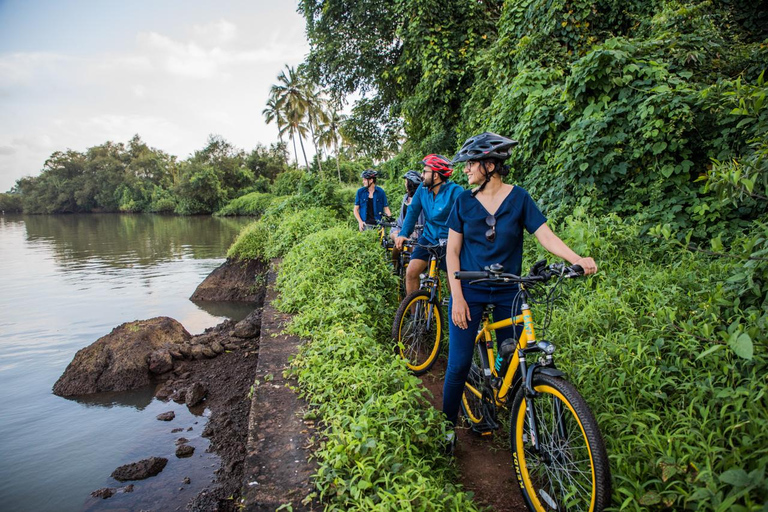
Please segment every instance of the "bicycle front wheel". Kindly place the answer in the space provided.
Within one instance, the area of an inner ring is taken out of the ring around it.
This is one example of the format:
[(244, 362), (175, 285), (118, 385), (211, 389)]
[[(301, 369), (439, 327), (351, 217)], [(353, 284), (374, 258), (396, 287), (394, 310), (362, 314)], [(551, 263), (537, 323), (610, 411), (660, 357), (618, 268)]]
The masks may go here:
[(408, 368), (416, 375), (420, 375), (426, 372), (433, 366), (439, 352), (442, 333), (441, 311), (437, 305), (430, 303), (430, 296), (428, 292), (423, 290), (416, 290), (404, 298), (396, 314), (393, 326), (392, 334), (397, 353), (406, 360)]
[(467, 378), (462, 396), (461, 408), (463, 413), (463, 417), (469, 426), (476, 429), (482, 425), (485, 417), (488, 404), (488, 399), (483, 397), (483, 391), (484, 381), (482, 371), (478, 365), (473, 361)]
[[(573, 510), (600, 511), (610, 504), (611, 488), (610, 468), (603, 440), (594, 417), (585, 401), (572, 384), (562, 379), (542, 374), (534, 376), (533, 386), (538, 395), (531, 400), (526, 399), (524, 386), (517, 392), (512, 404), (510, 442), (517, 479), (529, 509), (538, 512)], [(535, 449), (527, 412), (531, 402), (539, 438), (539, 451)]]

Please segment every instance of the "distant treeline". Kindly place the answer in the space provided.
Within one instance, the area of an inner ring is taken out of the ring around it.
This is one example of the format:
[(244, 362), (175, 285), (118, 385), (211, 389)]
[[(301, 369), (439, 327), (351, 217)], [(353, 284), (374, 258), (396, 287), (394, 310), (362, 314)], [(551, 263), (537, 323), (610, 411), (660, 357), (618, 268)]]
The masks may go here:
[[(127, 144), (110, 142), (89, 148), (84, 152), (69, 150), (56, 152), (48, 159), (39, 176), (21, 178), (8, 193), (0, 194), (0, 211), (37, 214), (104, 212), (139, 212), (172, 213), (185, 215), (214, 213), (233, 199), (254, 192), (274, 192), (278, 194), (291, 194), (296, 190), (272, 190), (276, 176), (289, 171), (296, 174), (296, 169), (288, 163), (285, 143), (278, 143), (267, 147), (260, 145), (248, 153), (217, 136), (210, 136), (207, 145), (182, 162), (161, 150), (149, 147), (137, 134)], [(341, 163), (339, 172), (334, 159), (329, 159), (329, 179), (355, 181), (360, 169), (372, 162), (346, 160)], [(277, 188), (296, 185), (297, 180), (278, 180)], [(309, 168), (317, 174), (318, 163), (316, 159)]]

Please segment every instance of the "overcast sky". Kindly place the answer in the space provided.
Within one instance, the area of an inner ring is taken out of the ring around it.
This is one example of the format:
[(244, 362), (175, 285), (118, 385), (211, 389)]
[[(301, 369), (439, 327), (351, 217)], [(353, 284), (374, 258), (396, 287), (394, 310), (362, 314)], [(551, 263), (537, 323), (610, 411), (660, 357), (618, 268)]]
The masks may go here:
[(22, 176), (39, 174), (46, 159), (56, 150), (83, 150), (107, 141), (126, 142), (137, 132), (147, 144), (183, 159), (205, 146), (209, 134), (218, 134), (238, 147), (249, 150), (259, 142), (267, 144), (277, 141), (277, 127), (265, 124), (261, 113), (276, 77), (285, 64), (295, 66), (302, 62), (309, 49), (304, 32), (304, 20), (296, 11), (297, 1), (237, 0), (122, 0), (0, 0), (0, 192), (6, 192)]

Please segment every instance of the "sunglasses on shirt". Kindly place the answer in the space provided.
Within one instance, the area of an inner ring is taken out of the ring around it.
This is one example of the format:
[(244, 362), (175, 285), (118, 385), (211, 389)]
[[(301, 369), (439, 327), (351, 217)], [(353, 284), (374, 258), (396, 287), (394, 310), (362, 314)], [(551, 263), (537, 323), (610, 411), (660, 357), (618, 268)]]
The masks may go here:
[(487, 230), (485, 234), (486, 239), (490, 242), (494, 242), (496, 235), (495, 227), (496, 225), (496, 219), (494, 215), (488, 215), (485, 220), (486, 224), (491, 228)]

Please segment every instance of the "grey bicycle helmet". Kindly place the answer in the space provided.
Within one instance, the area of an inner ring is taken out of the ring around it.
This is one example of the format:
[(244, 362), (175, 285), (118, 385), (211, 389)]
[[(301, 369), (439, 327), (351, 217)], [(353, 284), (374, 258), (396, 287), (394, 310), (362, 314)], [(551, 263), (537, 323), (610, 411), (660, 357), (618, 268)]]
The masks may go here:
[(361, 178), (364, 179), (368, 179), (375, 178), (378, 176), (378, 172), (374, 170), (370, 169), (365, 169), (361, 174)]
[(453, 158), (452, 163), (463, 162), (473, 160), (498, 159), (502, 161), (506, 160), (511, 154), (511, 149), (519, 142), (491, 132), (484, 132), (467, 139), (457, 154)]
[(422, 179), (421, 174), (417, 171), (413, 170), (409, 170), (401, 177), (415, 184), (420, 185), (422, 184)]

